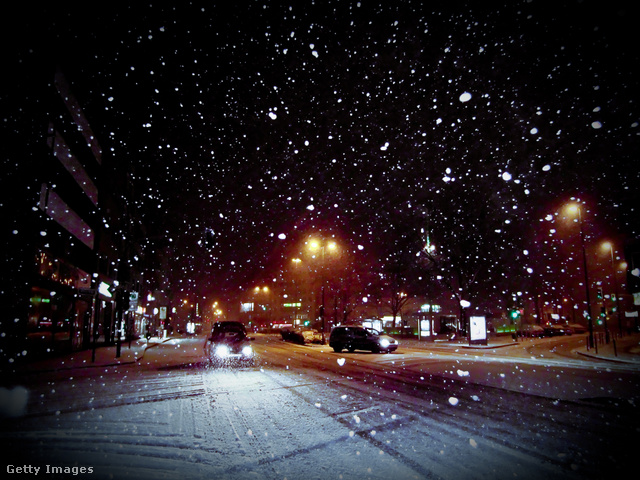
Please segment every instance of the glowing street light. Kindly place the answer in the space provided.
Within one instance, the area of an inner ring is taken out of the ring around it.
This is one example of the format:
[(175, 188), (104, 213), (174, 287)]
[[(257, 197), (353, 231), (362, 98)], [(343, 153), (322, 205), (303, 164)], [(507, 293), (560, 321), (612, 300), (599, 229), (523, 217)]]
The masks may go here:
[(251, 304), (250, 311), (252, 312), (249, 316), (250, 323), (255, 321), (258, 326), (261, 323), (265, 323), (265, 326), (270, 324), (272, 320), (272, 301), (270, 293), (270, 288), (267, 286), (255, 286), (253, 290), (253, 295), (251, 299)]
[(571, 214), (576, 215), (578, 220), (580, 233), (580, 239), (582, 252), (586, 294), (589, 343), (589, 348), (594, 348), (593, 325), (591, 311), (591, 307), (589, 283), (585, 244), (585, 238), (583, 226), (581, 208), (579, 203), (572, 203), (566, 206), (567, 212)]
[(325, 256), (325, 250), (334, 251), (337, 249), (337, 244), (332, 241), (326, 243), (317, 241), (318, 240), (312, 240), (309, 244), (309, 249), (312, 251), (316, 251), (321, 250), (322, 271), (323, 270), (322, 276), (321, 299), (321, 307), (322, 337), (322, 344), (326, 344), (325, 331), (325, 280), (324, 276)]
[(298, 283), (298, 270), (299, 266), (302, 261), (300, 258), (294, 258), (290, 261), (294, 264), (295, 274), (293, 281), (295, 288), (295, 300), (294, 302), (295, 306), (294, 321), (294, 326), (298, 325), (300, 321), (300, 293)]
[[(621, 313), (619, 301), (618, 288), (616, 266), (615, 268), (614, 259), (613, 244), (610, 242), (605, 242), (602, 244), (602, 248), (610, 251), (611, 264), (615, 298), (617, 315), (618, 319), (619, 334), (622, 334), (622, 326)], [(607, 334), (608, 337), (608, 331)]]
[(337, 244), (332, 241), (326, 243), (322, 243), (316, 240), (312, 240), (309, 244), (309, 248), (313, 251), (320, 250), (323, 260), (324, 260), (325, 249), (330, 250), (328, 251), (333, 251), (337, 249)]

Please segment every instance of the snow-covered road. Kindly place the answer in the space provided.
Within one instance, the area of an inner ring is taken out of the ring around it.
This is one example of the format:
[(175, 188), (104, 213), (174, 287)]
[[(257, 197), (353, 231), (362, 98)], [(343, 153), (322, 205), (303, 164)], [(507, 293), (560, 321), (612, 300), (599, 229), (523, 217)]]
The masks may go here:
[[(485, 478), (604, 478), (623, 472), (631, 447), (627, 439), (638, 434), (638, 417), (634, 405), (606, 398), (602, 403), (558, 399), (468, 382), (474, 371), (456, 378), (429, 374), (427, 361), (418, 372), (415, 356), (404, 369), (401, 355), (334, 354), (326, 349), (292, 345), (264, 337), (255, 340), (260, 359), (255, 367), (214, 370), (201, 361), (198, 343), (187, 341), (164, 345), (147, 354), (140, 364), (95, 371), (58, 373), (32, 379), (30, 410), (28, 416), (3, 422), (2, 445), (13, 465), (91, 467), (92, 473), (74, 478), (287, 479), (406, 479), (437, 478), (460, 479)], [(550, 382), (566, 380), (559, 372)]]

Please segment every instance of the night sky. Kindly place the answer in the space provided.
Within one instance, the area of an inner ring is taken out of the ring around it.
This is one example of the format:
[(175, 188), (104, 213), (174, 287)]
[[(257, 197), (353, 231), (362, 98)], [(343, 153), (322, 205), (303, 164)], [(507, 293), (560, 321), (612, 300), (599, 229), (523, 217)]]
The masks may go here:
[[(315, 230), (334, 235), (368, 258), (388, 259), (399, 249), (407, 248), (423, 228), (446, 255), (463, 248), (469, 258), (490, 257), (495, 265), (509, 262), (520, 273), (533, 262), (521, 253), (535, 251), (544, 217), (573, 196), (585, 201), (590, 236), (638, 237), (638, 143), (639, 127), (637, 29), (629, 2), (561, 2), (521, 1), (485, 2), (358, 1), (275, 2), (242, 0), (235, 2), (181, 2), (173, 8), (162, 2), (133, 2), (135, 6), (66, 11), (57, 6), (36, 14), (16, 14), (15, 58), (24, 63), (49, 55), (57, 56), (105, 152), (105, 161), (132, 171), (136, 187), (135, 207), (144, 215), (152, 242), (164, 249), (171, 284), (185, 291), (245, 287), (300, 250), (300, 240)], [(214, 232), (216, 244), (207, 246), (202, 241), (207, 228)]]

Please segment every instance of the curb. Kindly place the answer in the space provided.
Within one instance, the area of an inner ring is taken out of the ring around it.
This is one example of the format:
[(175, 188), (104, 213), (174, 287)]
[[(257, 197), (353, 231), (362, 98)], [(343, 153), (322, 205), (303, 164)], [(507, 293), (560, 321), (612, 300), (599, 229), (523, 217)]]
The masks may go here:
[(597, 355), (585, 352), (574, 350), (576, 354), (589, 358), (616, 363), (632, 365), (636, 365), (640, 366), (640, 361), (629, 360), (620, 358)]
[(506, 347), (517, 345), (520, 343), (516, 342), (512, 342), (514, 343), (508, 343), (492, 345), (469, 345), (467, 344), (461, 345), (461, 348), (474, 349), (490, 349)]

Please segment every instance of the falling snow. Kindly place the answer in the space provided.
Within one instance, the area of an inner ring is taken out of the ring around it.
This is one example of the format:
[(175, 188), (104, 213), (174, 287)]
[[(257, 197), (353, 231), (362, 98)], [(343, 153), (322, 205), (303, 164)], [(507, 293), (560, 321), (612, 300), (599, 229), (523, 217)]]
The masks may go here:
[[(368, 289), (361, 303), (372, 302), (379, 279), (402, 279), (398, 268), (420, 288), (489, 309), (511, 298), (561, 297), (559, 284), (579, 291), (576, 219), (566, 219), (559, 206), (571, 200), (583, 206), (587, 238), (640, 236), (637, 208), (639, 177), (637, 162), (640, 115), (635, 97), (640, 87), (634, 68), (639, 58), (630, 15), (621, 8), (599, 9), (577, 2), (549, 10), (543, 2), (527, 1), (490, 5), (436, 7), (430, 2), (316, 2), (312, 5), (241, 1), (229, 4), (164, 6), (139, 1), (121, 10), (68, 11), (56, 4), (17, 19), (4, 44), (10, 46), (5, 69), (15, 88), (0, 94), (3, 126), (20, 141), (3, 158), (2, 209), (11, 215), (4, 228), (19, 240), (30, 227), (25, 212), (38, 211), (40, 185), (32, 185), (25, 143), (47, 148), (46, 130), (35, 136), (25, 124), (25, 113), (47, 126), (47, 105), (33, 96), (42, 76), (30, 75), (33, 62), (60, 63), (104, 149), (104, 164), (130, 182), (130, 188), (115, 192), (144, 228), (137, 252), (120, 263), (134, 270), (149, 258), (162, 258), (162, 281), (177, 292), (235, 292), (257, 279), (274, 278), (311, 231), (343, 239)], [(341, 417), (346, 436), (382, 438), (387, 433), (371, 427), (367, 411)], [(482, 402), (482, 395), (450, 396), (447, 403), (456, 412)], [(468, 367), (448, 367), (452, 377), (464, 382), (477, 374)], [(238, 428), (237, 434), (249, 443), (265, 435), (257, 430)], [(130, 231), (104, 222), (110, 237), (128, 238)], [(58, 241), (48, 229), (33, 232), (44, 242)], [(484, 442), (470, 437), (467, 447), (482, 452)], [(344, 371), (350, 363), (341, 356), (334, 363)], [(327, 404), (316, 400), (310, 404), (321, 413)], [(500, 372), (495, 381), (505, 380), (514, 373)], [(5, 258), (13, 261), (11, 249), (4, 249)], [(20, 190), (15, 178), (27, 178)], [(22, 396), (18, 389), (1, 395)], [(32, 32), (43, 33), (38, 44)]]
[[(626, 197), (634, 191), (633, 175), (622, 177), (617, 190), (606, 187), (610, 178), (599, 174), (600, 164), (617, 165), (620, 172), (633, 158), (630, 142), (638, 138), (638, 119), (631, 100), (638, 80), (619, 66), (627, 51), (617, 47), (619, 29), (595, 28), (572, 17), (573, 29), (532, 2), (502, 9), (499, 15), (491, 8), (476, 7), (461, 15), (453, 8), (434, 13), (428, 5), (413, 1), (394, 8), (329, 2), (330, 6), (229, 6), (227, 15), (220, 16), (217, 8), (131, 6), (141, 21), (127, 23), (126, 17), (103, 12), (91, 27), (67, 29), (63, 17), (54, 33), (61, 45), (71, 42), (93, 50), (95, 61), (78, 64), (67, 73), (89, 80), (77, 94), (99, 129), (100, 142), (108, 146), (110, 163), (137, 166), (133, 175), (140, 196), (131, 199), (159, 233), (170, 232), (171, 277), (189, 289), (211, 277), (230, 287), (253, 275), (244, 266), (261, 266), (261, 258), (284, 256), (306, 230), (323, 227), (348, 236), (371, 253), (393, 255), (374, 242), (370, 233), (393, 249), (389, 239), (402, 223), (428, 223), (435, 245), (468, 249), (460, 244), (472, 229), (478, 241), (467, 256), (481, 259), (486, 245), (494, 245), (493, 266), (481, 270), (499, 274), (498, 261), (520, 262), (510, 247), (527, 243), (526, 223), (541, 208), (553, 208), (542, 199), (564, 199), (569, 192), (598, 190), (617, 199), (598, 205), (602, 222), (614, 215), (623, 222), (619, 227), (637, 233)], [(215, 230), (216, 251), (203, 251), (202, 226)], [(293, 231), (279, 245), (262, 241), (268, 231)], [(474, 225), (465, 216), (494, 218), (496, 225)], [(240, 237), (253, 248), (231, 253)], [(491, 181), (495, 170), (501, 171), (502, 185)], [(229, 255), (242, 257), (230, 270)], [(203, 278), (191, 277), (196, 264)], [(585, 42), (572, 42), (579, 35), (587, 36)], [(450, 166), (453, 173), (435, 177)], [(606, 210), (608, 204), (620, 206), (613, 212)]]

